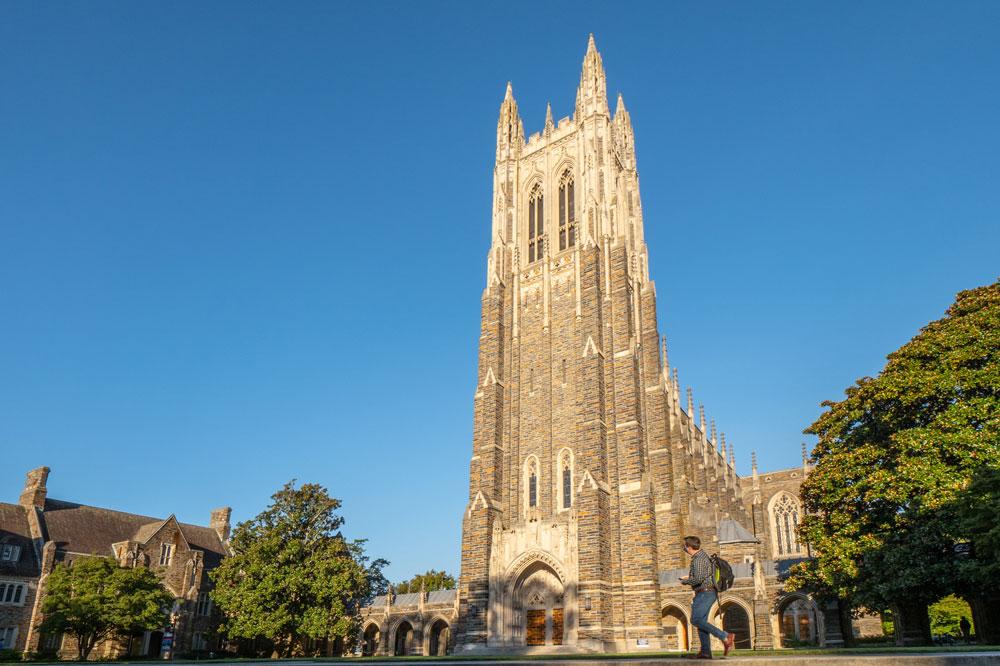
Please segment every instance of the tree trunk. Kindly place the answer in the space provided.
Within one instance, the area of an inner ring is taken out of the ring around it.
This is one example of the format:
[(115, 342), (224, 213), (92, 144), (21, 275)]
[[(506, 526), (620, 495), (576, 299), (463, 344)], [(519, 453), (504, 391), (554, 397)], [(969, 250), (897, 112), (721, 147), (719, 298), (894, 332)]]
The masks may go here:
[(931, 645), (931, 639), (930, 622), (927, 604), (921, 601), (904, 601), (896, 604), (893, 608), (893, 615), (896, 645), (901, 647), (908, 646)]
[(973, 617), (974, 631), (980, 644), (1000, 645), (1000, 593), (988, 593), (980, 595), (970, 596), (965, 599), (970, 605)]
[(853, 647), (855, 643), (853, 631), (852, 610), (849, 600), (845, 598), (837, 599), (839, 625), (844, 647)]

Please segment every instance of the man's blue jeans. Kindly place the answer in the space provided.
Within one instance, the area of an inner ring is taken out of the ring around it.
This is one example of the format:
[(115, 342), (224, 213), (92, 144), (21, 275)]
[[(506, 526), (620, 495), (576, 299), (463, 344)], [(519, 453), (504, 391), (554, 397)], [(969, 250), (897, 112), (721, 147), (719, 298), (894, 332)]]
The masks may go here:
[(696, 592), (692, 605), (692, 615), (691, 622), (697, 628), (700, 642), (700, 653), (707, 656), (711, 656), (710, 636), (715, 636), (725, 642), (728, 633), (709, 623), (708, 616), (717, 599), (717, 593), (713, 590)]

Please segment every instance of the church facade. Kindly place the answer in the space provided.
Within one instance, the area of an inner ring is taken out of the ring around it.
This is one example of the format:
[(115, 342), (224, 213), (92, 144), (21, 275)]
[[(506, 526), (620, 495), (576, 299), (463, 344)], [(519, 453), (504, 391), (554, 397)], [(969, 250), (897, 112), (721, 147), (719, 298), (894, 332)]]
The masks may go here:
[[(675, 580), (689, 563), (679, 544), (684, 534), (699, 534), (706, 548), (736, 563), (741, 583), (721, 600), (727, 626), (740, 629), (743, 647), (775, 645), (779, 563), (805, 555), (793, 537), (799, 513), (797, 488), (806, 467), (766, 476), (782, 480), (779, 523), (769, 523), (775, 507), (758, 475), (748, 484), (736, 474), (733, 451), (695, 409), (690, 389), (682, 396), (676, 369), (671, 368), (657, 325), (657, 300), (646, 243), (633, 128), (621, 95), (611, 113), (602, 58), (591, 35), (583, 63), (573, 115), (555, 122), (549, 108), (542, 131), (527, 138), (510, 84), (497, 123), (491, 238), (482, 304), (469, 493), (464, 517), (456, 651), (503, 650), (537, 647), (618, 652), (688, 647), (690, 592)], [(803, 596), (803, 615), (816, 633), (823, 622), (818, 608)]]
[(800, 644), (837, 645), (843, 642), (837, 608), (819, 605), (806, 595), (784, 592), (780, 576), (809, 552), (795, 537), (801, 511), (797, 489), (809, 471), (803, 447), (802, 465), (760, 475), (754, 460), (751, 479), (736, 474), (734, 453), (687, 389), (684, 395), (657, 326), (657, 299), (646, 245), (633, 128), (621, 95), (611, 114), (602, 59), (591, 35), (585, 55), (573, 115), (556, 122), (548, 108), (542, 132), (526, 137), (510, 83), (497, 122), (491, 233), (482, 303), (468, 498), (464, 509), (460, 580), (457, 591), (379, 597), (363, 616), (365, 654), (684, 650), (697, 648), (697, 635), (690, 623), (691, 590), (678, 584), (690, 563), (680, 544), (684, 535), (698, 534), (708, 552), (718, 552), (735, 566), (736, 586), (722, 595), (713, 620), (737, 634), (737, 648), (769, 648)]

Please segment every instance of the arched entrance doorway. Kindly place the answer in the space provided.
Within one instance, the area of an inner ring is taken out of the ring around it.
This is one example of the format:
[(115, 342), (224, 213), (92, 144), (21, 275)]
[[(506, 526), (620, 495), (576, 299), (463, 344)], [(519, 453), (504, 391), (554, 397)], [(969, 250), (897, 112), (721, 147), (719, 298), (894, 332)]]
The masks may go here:
[(800, 597), (794, 597), (781, 607), (780, 616), (781, 647), (793, 647), (797, 645), (814, 645), (818, 643), (817, 621), (815, 605), (807, 599)]
[(563, 583), (553, 569), (543, 562), (537, 560), (527, 567), (518, 578), (514, 586), (514, 607), (520, 622), (521, 637), (525, 646), (563, 645), (565, 635), (564, 594)]
[(735, 641), (734, 645), (736, 649), (752, 649), (752, 636), (750, 620), (746, 610), (739, 604), (731, 601), (723, 604), (715, 618), (721, 618), (721, 625), (724, 631), (735, 634)]
[(379, 646), (380, 633), (377, 624), (369, 624), (366, 628), (363, 635), (363, 641), (362, 652), (363, 656), (371, 656), (375, 655)]
[(403, 621), (396, 628), (394, 643), (394, 656), (404, 656), (412, 653), (411, 651), (413, 643), (413, 629), (408, 621)]
[(664, 638), (664, 645), (668, 650), (689, 651), (688, 626), (687, 619), (682, 611), (675, 606), (668, 606), (662, 610), (662, 622)]
[(444, 656), (448, 653), (448, 649), (450, 641), (450, 627), (444, 619), (439, 619), (432, 624), (430, 629), (428, 645), (428, 656)]

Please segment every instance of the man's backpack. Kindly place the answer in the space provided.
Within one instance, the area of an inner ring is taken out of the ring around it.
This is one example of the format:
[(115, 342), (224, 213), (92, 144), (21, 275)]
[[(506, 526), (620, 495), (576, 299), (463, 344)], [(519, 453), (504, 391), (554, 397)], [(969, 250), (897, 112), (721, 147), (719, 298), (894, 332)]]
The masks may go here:
[(734, 574), (731, 565), (717, 554), (714, 554), (709, 557), (713, 565), (713, 580), (716, 590), (720, 592), (730, 589), (734, 581)]

